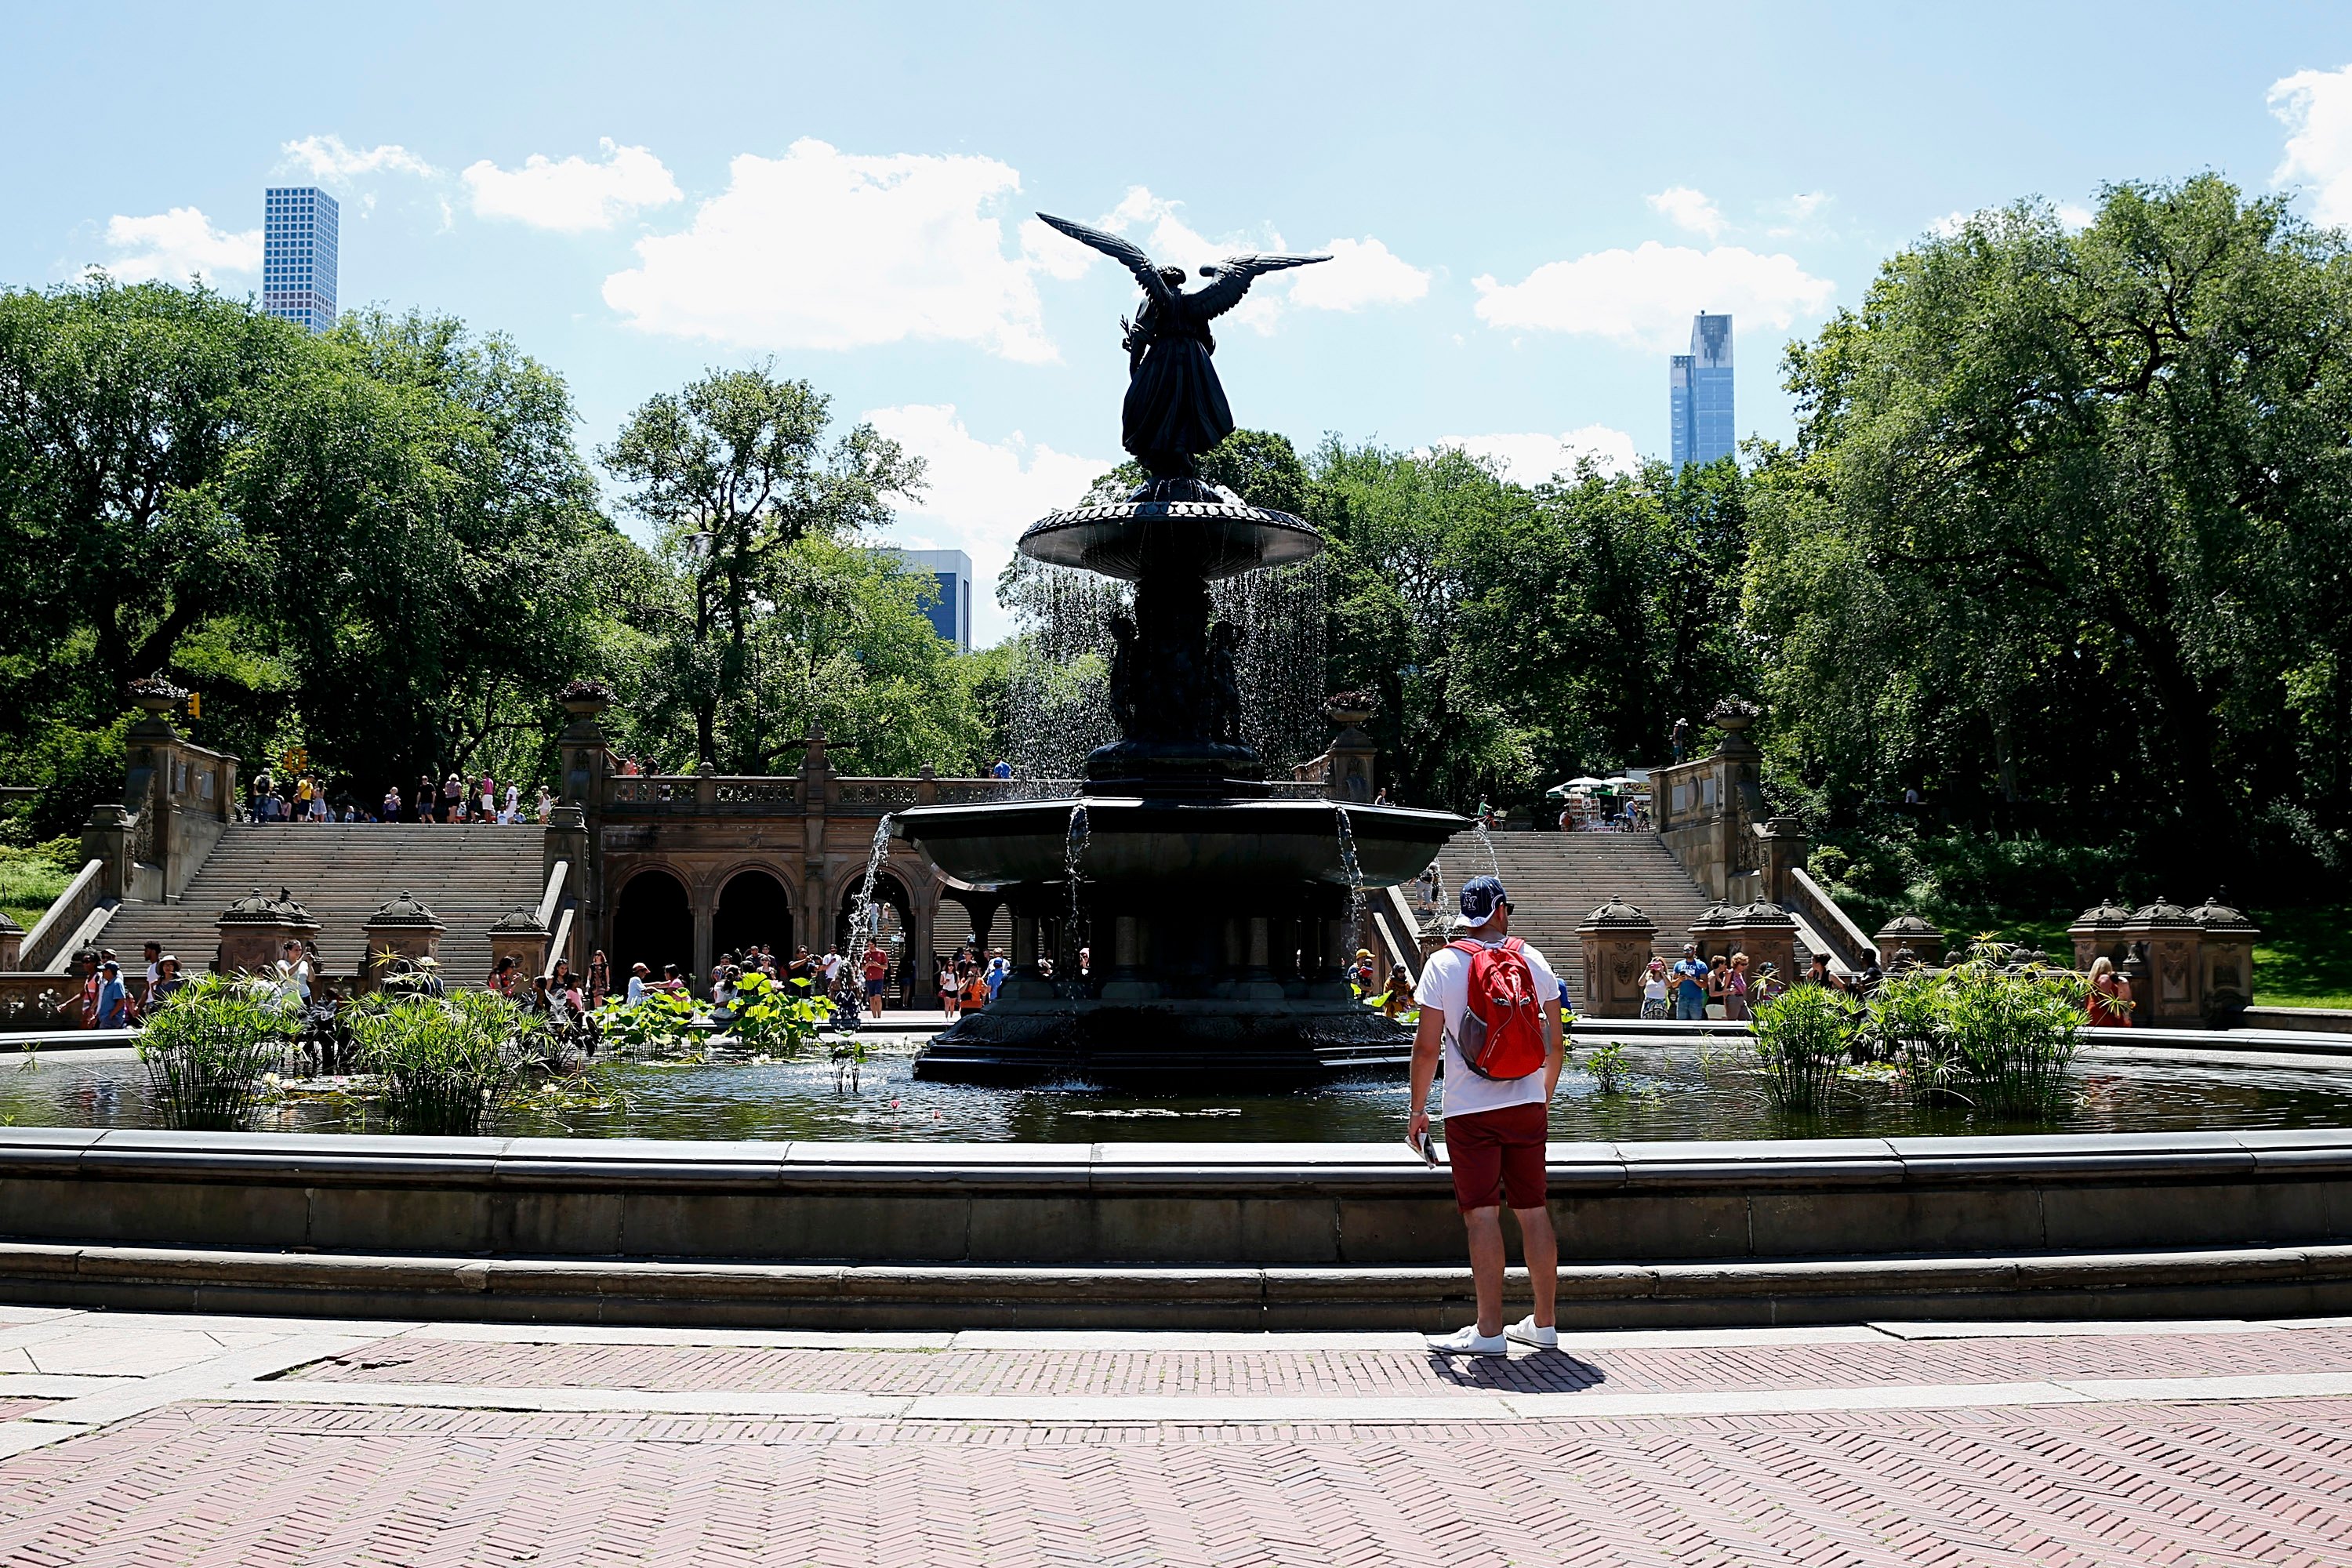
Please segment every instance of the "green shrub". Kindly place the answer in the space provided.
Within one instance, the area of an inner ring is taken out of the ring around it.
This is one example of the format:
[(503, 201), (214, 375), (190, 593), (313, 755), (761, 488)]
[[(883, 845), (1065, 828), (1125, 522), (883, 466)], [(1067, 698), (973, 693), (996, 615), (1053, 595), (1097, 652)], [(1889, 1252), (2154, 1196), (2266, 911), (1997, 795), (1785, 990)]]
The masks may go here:
[(1587, 1072), (1594, 1079), (1598, 1090), (1604, 1095), (1612, 1095), (1620, 1091), (1630, 1067), (1622, 1042), (1613, 1040), (1587, 1050), (1583, 1065)]
[(136, 1047), (168, 1126), (177, 1130), (242, 1131), (248, 1126), (266, 1076), (285, 1067), (300, 1025), (285, 1008), (273, 984), (247, 978), (205, 974), (191, 979), (151, 1014)]
[(371, 996), (350, 1009), (346, 1019), (362, 1068), (381, 1076), (384, 1118), (393, 1131), (419, 1134), (478, 1135), (534, 1066), (549, 1055), (536, 1037), (545, 1033), (545, 1024), (504, 997), (488, 992), (467, 991), (442, 998)]
[(1811, 1112), (1821, 1109), (1846, 1062), (1860, 1026), (1862, 1011), (1843, 994), (1822, 985), (1799, 984), (1759, 1005), (1754, 1013), (1752, 1050), (1763, 1073), (1766, 1095), (1778, 1110)]

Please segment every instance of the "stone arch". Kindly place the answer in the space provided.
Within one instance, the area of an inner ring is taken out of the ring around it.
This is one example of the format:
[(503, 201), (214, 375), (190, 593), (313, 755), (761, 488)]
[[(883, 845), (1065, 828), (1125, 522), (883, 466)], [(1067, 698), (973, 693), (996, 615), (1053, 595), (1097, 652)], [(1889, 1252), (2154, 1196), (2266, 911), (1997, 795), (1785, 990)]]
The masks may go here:
[[(916, 903), (904, 868), (886, 862), (876, 877), (876, 902), (887, 906), (897, 915), (899, 931), (912, 932), (916, 925)], [(843, 881), (834, 903), (833, 941), (845, 944), (849, 941), (852, 916), (865, 880), (863, 868)]]
[(790, 958), (795, 938), (792, 891), (782, 875), (767, 865), (752, 862), (729, 869), (716, 879), (717, 891), (713, 900), (712, 939), (713, 952), (740, 952), (754, 942), (768, 945), (782, 958)]
[(612, 959), (617, 988), (624, 984), (633, 963), (645, 962), (652, 977), (660, 978), (665, 964), (675, 964), (683, 974), (691, 973), (694, 955), (694, 909), (685, 881), (667, 866), (646, 866), (631, 874), (618, 890), (614, 906)]

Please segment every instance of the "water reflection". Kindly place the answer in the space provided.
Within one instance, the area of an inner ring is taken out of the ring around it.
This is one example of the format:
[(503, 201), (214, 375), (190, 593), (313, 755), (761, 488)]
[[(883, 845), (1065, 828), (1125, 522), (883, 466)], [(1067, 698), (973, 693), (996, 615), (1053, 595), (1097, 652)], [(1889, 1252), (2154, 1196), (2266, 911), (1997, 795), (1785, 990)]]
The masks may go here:
[[(1408, 1095), (1402, 1080), (1344, 1082), (1296, 1092), (1138, 1096), (1072, 1081), (1023, 1090), (915, 1082), (908, 1070), (919, 1039), (879, 1040), (856, 1089), (836, 1085), (832, 1065), (822, 1059), (741, 1065), (635, 1065), (606, 1069), (610, 1096), (600, 1104), (527, 1104), (503, 1117), (499, 1132), (547, 1136), (1018, 1142), (1381, 1141), (1401, 1136)], [(1687, 1045), (1627, 1044), (1631, 1072), (1621, 1093), (1603, 1095), (1590, 1076), (1570, 1068), (1550, 1115), (1556, 1140), (1660, 1140), (2352, 1126), (2352, 1071), (2094, 1059), (2079, 1066), (2080, 1103), (2060, 1128), (1907, 1106), (1878, 1086), (1860, 1086), (1821, 1116), (1780, 1117), (1765, 1105), (1756, 1079), (1733, 1059)], [(78, 1062), (62, 1053), (40, 1061), (35, 1070), (0, 1069), (0, 1121), (31, 1126), (147, 1127), (161, 1125), (142, 1069), (133, 1061)], [(263, 1127), (281, 1131), (381, 1130), (364, 1100), (299, 1093), (272, 1107)]]

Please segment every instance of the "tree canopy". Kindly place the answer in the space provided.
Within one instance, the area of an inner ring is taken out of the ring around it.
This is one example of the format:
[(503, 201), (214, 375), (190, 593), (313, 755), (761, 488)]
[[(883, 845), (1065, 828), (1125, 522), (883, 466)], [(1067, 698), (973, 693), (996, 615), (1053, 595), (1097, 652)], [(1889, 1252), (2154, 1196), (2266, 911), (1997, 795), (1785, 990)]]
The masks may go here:
[(2217, 175), (2111, 187), (2079, 233), (2038, 202), (1985, 215), (1889, 260), (1859, 310), (1842, 313), (1786, 361), (1801, 422), (1793, 446), (1767, 452), (1751, 488), (1753, 543), (1743, 617), (1763, 660), (1782, 781), (1830, 831), (1869, 831), (1906, 788), (1918, 789), (1957, 827), (2122, 842), (2201, 880), (2263, 851), (2272, 867), (2338, 863), (2345, 836), (2346, 584), (2341, 563), (2352, 510), (2352, 264), (2343, 235), (2302, 225), (2278, 199), (2249, 200)]

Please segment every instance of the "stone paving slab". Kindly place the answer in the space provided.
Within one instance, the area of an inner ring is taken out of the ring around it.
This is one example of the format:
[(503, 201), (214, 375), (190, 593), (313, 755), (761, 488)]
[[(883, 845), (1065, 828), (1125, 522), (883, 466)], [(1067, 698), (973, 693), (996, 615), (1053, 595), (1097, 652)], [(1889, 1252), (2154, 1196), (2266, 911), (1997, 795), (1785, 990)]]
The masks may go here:
[(0, 1317), (28, 1355), (62, 1346), (106, 1373), (0, 1373), (0, 1564), (24, 1565), (581, 1563), (1381, 1563), (1836, 1564), (1843, 1568), (2207, 1563), (2352, 1564), (2352, 1321), (1971, 1325), (1892, 1323), (1793, 1330), (1595, 1331), (1564, 1336), (1565, 1352), (1448, 1363), (1399, 1334), (835, 1333), (315, 1321), (81, 1312)]
[(2325, 1329), (2295, 1333), (2201, 1333), (1904, 1340), (1875, 1333), (1862, 1341), (1606, 1345), (1572, 1338), (1559, 1353), (1455, 1359), (1433, 1355), (1419, 1340), (1375, 1348), (1097, 1349), (1085, 1335), (1068, 1349), (818, 1350), (734, 1346), (471, 1343), (398, 1335), (294, 1372), (289, 1380), (313, 1383), (420, 1384), (495, 1387), (606, 1387), (658, 1391), (853, 1392), (883, 1395), (1444, 1397), (1465, 1389), (1503, 1393), (1828, 1388), (2005, 1383), (2106, 1377), (2352, 1373), (2352, 1329)]
[(0, 1562), (98, 1568), (165, 1562), (370, 1564), (681, 1563), (1004, 1564), (1581, 1563), (1853, 1565), (2342, 1563), (2352, 1534), (2352, 1402), (2225, 1409), (2152, 1405), (2016, 1413), (1519, 1425), (1512, 1427), (1276, 1426), (1210, 1434), (1155, 1427), (1065, 1432), (931, 1426), (908, 1443), (877, 1429), (766, 1423), (202, 1406), (163, 1411), (5, 1461), (0, 1494)]

